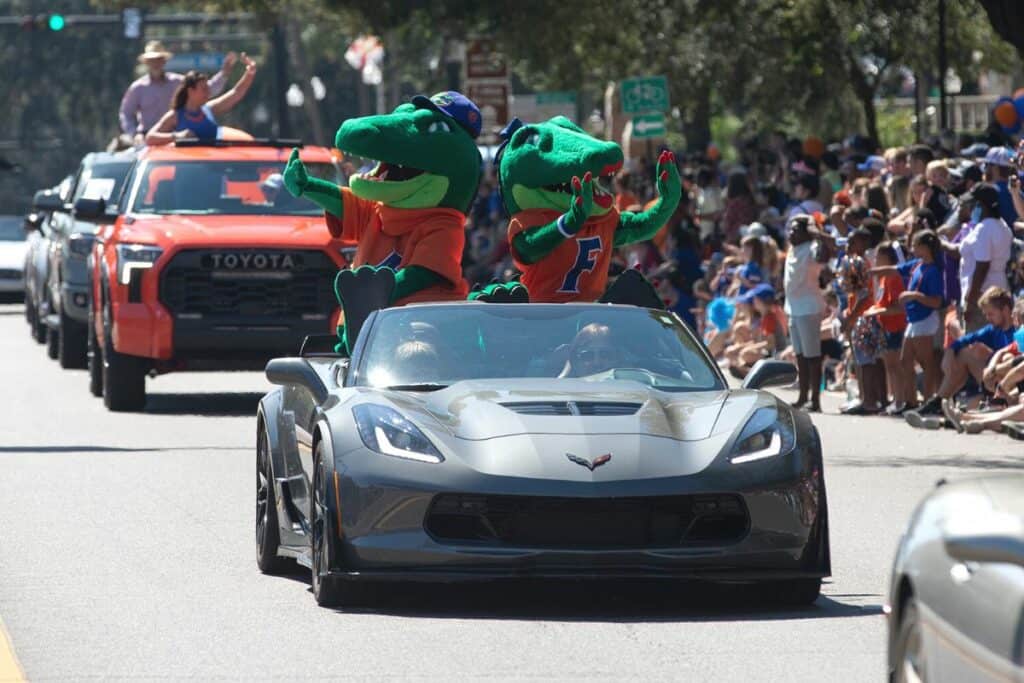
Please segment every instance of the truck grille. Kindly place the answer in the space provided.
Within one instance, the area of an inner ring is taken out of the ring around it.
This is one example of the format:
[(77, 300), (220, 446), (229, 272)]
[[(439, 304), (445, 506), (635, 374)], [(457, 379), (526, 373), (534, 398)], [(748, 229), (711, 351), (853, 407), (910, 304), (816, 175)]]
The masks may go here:
[(749, 517), (741, 496), (733, 494), (707, 494), (672, 496), (614, 498), (570, 498), (496, 495), (442, 494), (434, 498), (426, 520), (426, 531), (440, 542), (466, 543), (526, 548), (597, 549), (638, 548), (658, 548), (725, 545), (741, 540), (748, 531)]
[(333, 281), (338, 268), (325, 253), (313, 250), (226, 249), (222, 250), (188, 250), (177, 253), (163, 270), (160, 281), (160, 300), (169, 310), (178, 315), (269, 317), (295, 317), (306, 314), (330, 315), (337, 306), (333, 292)]

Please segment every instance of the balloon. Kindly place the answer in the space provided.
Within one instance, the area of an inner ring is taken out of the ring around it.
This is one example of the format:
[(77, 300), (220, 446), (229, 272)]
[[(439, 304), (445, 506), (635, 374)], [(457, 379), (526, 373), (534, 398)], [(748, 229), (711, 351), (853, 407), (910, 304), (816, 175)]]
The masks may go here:
[(735, 312), (735, 307), (732, 301), (726, 298), (720, 297), (710, 301), (707, 310), (708, 318), (719, 331), (724, 331), (729, 328)]
[(720, 152), (716, 145), (715, 146), (713, 143), (708, 145), (706, 152), (708, 158), (713, 161), (717, 161), (720, 157)]
[(1024, 351), (1024, 325), (1023, 325), (1017, 329), (1014, 334), (1014, 339), (1017, 344), (1019, 351)]
[(1013, 103), (1018, 117), (1018, 121), (1024, 118), (1024, 95), (1014, 98)]
[(819, 159), (820, 159), (826, 150), (824, 142), (818, 137), (812, 135), (807, 137), (803, 142), (802, 149), (804, 155)]
[(1020, 116), (1014, 102), (1006, 98), (1002, 98), (996, 105), (993, 110), (993, 115), (996, 121), (1005, 129), (1011, 128), (1019, 123)]

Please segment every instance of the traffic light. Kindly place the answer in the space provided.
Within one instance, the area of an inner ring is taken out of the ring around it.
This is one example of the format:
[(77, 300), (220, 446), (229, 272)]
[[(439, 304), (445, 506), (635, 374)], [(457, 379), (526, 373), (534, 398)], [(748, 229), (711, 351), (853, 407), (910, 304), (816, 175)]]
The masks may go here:
[(29, 15), (22, 17), (20, 24), (22, 29), (27, 31), (44, 30), (48, 30), (52, 32), (59, 32), (64, 30), (68, 24), (66, 17), (62, 14), (56, 13), (51, 14)]

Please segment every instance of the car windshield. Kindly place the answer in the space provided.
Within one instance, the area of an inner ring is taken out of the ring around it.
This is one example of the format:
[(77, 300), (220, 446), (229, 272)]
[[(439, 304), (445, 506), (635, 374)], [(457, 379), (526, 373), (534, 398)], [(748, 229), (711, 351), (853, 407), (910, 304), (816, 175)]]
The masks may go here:
[(634, 380), (665, 391), (703, 391), (723, 388), (722, 381), (691, 333), (671, 313), (640, 308), (607, 306), (463, 304), (450, 306), (395, 308), (382, 311), (373, 323), (356, 366), (355, 385), (427, 390), (441, 388), (461, 380), (515, 378), (580, 378), (591, 381)]
[(88, 199), (116, 200), (119, 194), (123, 183), (131, 166), (131, 160), (103, 163), (97, 163), (83, 170), (75, 189), (73, 201), (83, 198)]
[(0, 241), (23, 241), (27, 238), (24, 228), (24, 219), (21, 217), (0, 216)]
[[(323, 211), (309, 200), (292, 196), (283, 186), (284, 162), (232, 162), (192, 161), (188, 162), (160, 162), (148, 164), (142, 169), (134, 189), (131, 211), (144, 214), (253, 215), (320, 215)], [(306, 168), (311, 175), (336, 181), (336, 172), (331, 164), (306, 163)]]

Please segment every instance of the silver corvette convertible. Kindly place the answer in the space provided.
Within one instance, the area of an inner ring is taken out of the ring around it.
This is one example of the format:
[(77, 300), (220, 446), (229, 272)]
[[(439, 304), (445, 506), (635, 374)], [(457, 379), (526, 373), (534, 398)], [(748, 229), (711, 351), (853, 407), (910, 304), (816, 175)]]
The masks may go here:
[(513, 578), (639, 578), (755, 584), (774, 600), (806, 605), (819, 597), (821, 579), (830, 574), (828, 521), (820, 441), (810, 419), (757, 387), (794, 379), (792, 365), (765, 360), (750, 373), (743, 389), (731, 389), (701, 343), (676, 316), (661, 310), (606, 304), (509, 304), (464, 302), (405, 306), (372, 312), (362, 326), (350, 357), (305, 350), (300, 357), (273, 359), (265, 372), (277, 388), (262, 398), (258, 413), (256, 537), (258, 567), (271, 574), (294, 559), (311, 568), (313, 593), (321, 605), (351, 604), (367, 599), (366, 587), (386, 581), (455, 581)]

